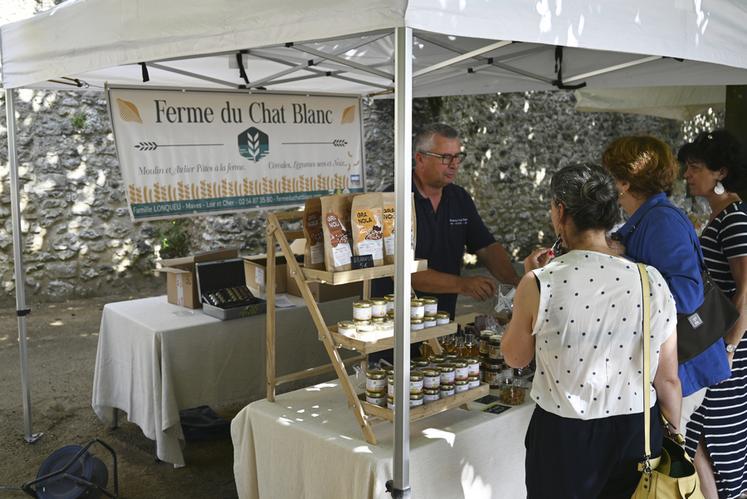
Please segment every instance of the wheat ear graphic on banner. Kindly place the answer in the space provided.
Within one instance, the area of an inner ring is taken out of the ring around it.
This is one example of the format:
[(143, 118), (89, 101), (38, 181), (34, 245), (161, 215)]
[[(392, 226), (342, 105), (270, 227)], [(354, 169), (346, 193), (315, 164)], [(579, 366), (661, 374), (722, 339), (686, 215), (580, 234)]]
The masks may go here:
[(247, 132), (248, 143), (248, 147), (250, 156), (256, 161), (259, 159), (260, 150), (259, 139), (259, 133), (253, 133)]

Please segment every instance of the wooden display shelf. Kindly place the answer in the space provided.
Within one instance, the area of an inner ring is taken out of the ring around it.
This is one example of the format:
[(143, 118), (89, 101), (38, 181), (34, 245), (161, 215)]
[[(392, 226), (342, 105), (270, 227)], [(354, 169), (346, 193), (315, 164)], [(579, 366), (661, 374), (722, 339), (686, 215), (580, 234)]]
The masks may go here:
[[(295, 258), (288, 241), (288, 235), (297, 235), (296, 233), (283, 231), (281, 221), (296, 220), (304, 213), (295, 211), (290, 213), (277, 214), (267, 213), (267, 257), (266, 280), (267, 284), (266, 359), (267, 400), (275, 401), (275, 389), (278, 384), (303, 379), (329, 370), (328, 366), (321, 366), (285, 376), (276, 376), (276, 331), (275, 276), (277, 271), (275, 260), (277, 243), (286, 260), (291, 278), (295, 281), (307, 307), (320, 339), (330, 359), (330, 364), (340, 381), (340, 385), (347, 399), (348, 403), (366, 441), (375, 446), (377, 441), (370, 422), (373, 417), (394, 421), (394, 411), (372, 405), (360, 400), (348, 376), (346, 365), (339, 352), (342, 347), (362, 353), (354, 361), (362, 360), (366, 354), (393, 348), (394, 336), (368, 341), (350, 338), (338, 333), (336, 327), (327, 326), (308, 283), (316, 281), (334, 285), (363, 281), (363, 298), (370, 298), (370, 281), (376, 278), (394, 276), (395, 265), (386, 265), (365, 269), (337, 272), (302, 268)], [(477, 388), (410, 410), (411, 421), (422, 419), (464, 404), (488, 394), (489, 388), (487, 384), (482, 384)], [(435, 353), (440, 354), (444, 351), (436, 338), (456, 333), (458, 321), (467, 322), (475, 317), (463, 316), (447, 325), (437, 326), (412, 333), (411, 342), (426, 341)], [(427, 260), (414, 260), (411, 272), (427, 270)]]
[[(347, 349), (357, 351), (363, 354), (369, 354), (380, 351), (394, 348), (394, 335), (369, 341), (350, 337), (337, 332), (337, 326), (327, 326), (335, 344)], [(436, 326), (417, 331), (411, 332), (411, 343), (424, 341), (456, 333), (458, 324), (455, 320), (446, 325)]]
[[(410, 408), (410, 422), (417, 421), (457, 407), (489, 394), (489, 385), (486, 383), (481, 383), (479, 387), (455, 395), (451, 397), (420, 406)], [(365, 395), (363, 393), (361, 403), (363, 409), (367, 415), (377, 417), (391, 422), (394, 421), (394, 411), (387, 408), (374, 405), (365, 401)]]
[[(304, 276), (307, 281), (318, 281), (333, 285), (337, 285), (363, 281), (377, 278), (393, 276), (395, 271), (395, 264), (389, 264), (380, 266), (363, 269), (333, 272), (324, 270), (312, 269), (301, 267)], [(418, 259), (413, 262), (411, 269), (413, 273), (425, 270), (427, 270), (427, 260), (422, 259)]]

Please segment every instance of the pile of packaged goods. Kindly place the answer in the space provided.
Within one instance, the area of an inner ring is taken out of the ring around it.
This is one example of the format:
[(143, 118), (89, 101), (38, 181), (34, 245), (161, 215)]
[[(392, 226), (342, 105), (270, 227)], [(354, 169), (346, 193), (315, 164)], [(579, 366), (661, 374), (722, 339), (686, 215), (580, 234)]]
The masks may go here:
[[(341, 194), (306, 200), (303, 222), (303, 231), (307, 242), (304, 254), (304, 267), (314, 269), (325, 269), (329, 271), (346, 271), (354, 268), (373, 267), (394, 263), (395, 239), (394, 223), (395, 207), (394, 193), (367, 193), (365, 194)], [(415, 221), (413, 208), (412, 217), (412, 255), (414, 255), (415, 237)]]
[[(412, 361), (409, 381), (410, 407), (415, 407), (445, 399), (480, 386), (480, 363), (478, 358), (465, 358), (452, 354), (446, 354), (442, 356), (432, 356), (427, 359), (419, 358)], [(394, 392), (395, 388), (394, 371), (375, 367), (369, 369), (366, 374), (366, 401), (372, 404), (393, 409), (394, 405)]]
[[(501, 349), (501, 345), (503, 326), (488, 322), (491, 328), (481, 330), (479, 336), (479, 355), (482, 365), (482, 380), (489, 384), (490, 388), (497, 391), (501, 403), (508, 405), (518, 405), (524, 402), (531, 384), (531, 377), (533, 373), (532, 365), (519, 369), (514, 369), (505, 364)], [(485, 322), (476, 319), (475, 324), (481, 326), (486, 326)]]
[[(373, 340), (393, 335), (395, 310), (393, 293), (381, 298), (372, 298), (368, 300), (360, 300), (353, 303), (353, 313), (352, 320), (338, 321), (337, 328), (338, 333), (354, 338), (365, 340)], [(433, 297), (423, 297), (411, 299), (410, 318), (411, 332), (450, 323), (450, 315), (446, 312), (438, 311), (438, 300)]]
[(224, 288), (204, 295), (208, 302), (215, 306), (223, 308), (229, 308), (235, 306), (254, 303), (259, 301), (251, 292), (249, 289), (244, 286), (236, 286), (234, 287)]

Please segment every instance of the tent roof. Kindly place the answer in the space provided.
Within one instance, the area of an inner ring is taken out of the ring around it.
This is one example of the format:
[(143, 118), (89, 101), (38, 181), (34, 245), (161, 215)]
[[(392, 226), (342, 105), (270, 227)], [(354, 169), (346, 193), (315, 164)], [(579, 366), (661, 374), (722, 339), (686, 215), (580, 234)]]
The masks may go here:
[[(236, 61), (236, 51), (249, 50), (243, 57), (250, 86), (255, 82), (269, 90), (292, 90), (371, 94), (391, 89), (393, 68), (393, 27), (408, 26), (415, 28), (415, 96), (444, 95), (555, 88), (555, 45), (565, 46), (562, 69), (564, 80), (596, 87), (747, 84), (747, 38), (741, 29), (747, 22), (747, 6), (739, 0), (725, 0), (712, 4), (674, 0), (663, 9), (661, 3), (641, 0), (556, 1), (420, 0), (213, 0), (209, 2), (186, 0), (71, 0), (34, 17), (0, 27), (2, 83), (7, 88), (27, 87), (64, 88), (65, 78), (79, 79), (95, 88), (108, 83), (143, 85), (140, 62), (148, 62), (149, 86), (236, 88), (243, 83)], [(418, 76), (420, 70), (472, 50), (479, 51), (447, 67)], [(330, 53), (357, 64), (356, 68), (324, 56)], [(619, 65), (615, 71), (595, 74), (599, 69)], [(262, 81), (283, 71), (274, 81)], [(291, 72), (293, 64), (305, 66)]]

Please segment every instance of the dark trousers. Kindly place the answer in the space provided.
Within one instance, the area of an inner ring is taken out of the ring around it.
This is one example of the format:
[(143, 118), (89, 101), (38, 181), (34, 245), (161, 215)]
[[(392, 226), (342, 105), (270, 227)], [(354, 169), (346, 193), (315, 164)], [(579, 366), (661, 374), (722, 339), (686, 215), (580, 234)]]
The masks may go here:
[[(548, 412), (537, 406), (534, 412), (525, 438), (526, 454), (526, 483), (528, 499), (629, 499), (636, 487), (641, 475), (636, 469), (644, 454), (644, 427), (643, 414), (623, 415), (600, 419), (586, 420), (564, 418)], [(660, 456), (663, 434), (657, 405), (652, 410), (651, 446), (653, 456)]]

